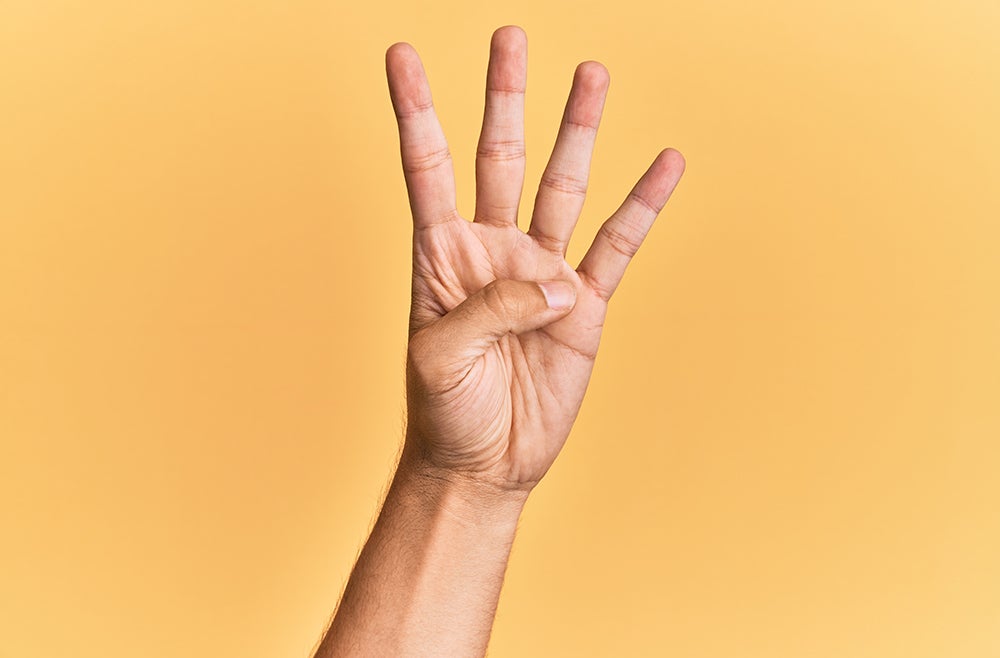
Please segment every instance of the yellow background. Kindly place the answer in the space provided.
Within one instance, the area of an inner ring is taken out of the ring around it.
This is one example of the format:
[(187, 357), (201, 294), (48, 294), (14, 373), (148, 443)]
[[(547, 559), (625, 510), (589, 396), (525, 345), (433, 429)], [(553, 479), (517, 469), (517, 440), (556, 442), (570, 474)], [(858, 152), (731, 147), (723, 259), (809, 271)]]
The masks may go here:
[(1000, 5), (993, 1), (531, 2), (52, 2), (7, 0), (0, 16), (0, 657), (306, 656), (321, 632), (368, 528), (400, 439), (411, 230), (383, 67), (386, 46), (407, 39), (422, 53), (455, 159), (461, 210), (471, 215), (474, 159), (490, 33), (501, 24), (520, 23), (529, 36), (527, 217), (576, 63), (594, 58), (607, 64), (613, 78), (572, 263), (660, 148), (673, 145), (687, 157), (687, 173), (615, 297), (588, 399), (565, 451), (530, 502), (519, 531), (492, 643), (492, 656), (977, 657), (1000, 655), (1000, 43)]

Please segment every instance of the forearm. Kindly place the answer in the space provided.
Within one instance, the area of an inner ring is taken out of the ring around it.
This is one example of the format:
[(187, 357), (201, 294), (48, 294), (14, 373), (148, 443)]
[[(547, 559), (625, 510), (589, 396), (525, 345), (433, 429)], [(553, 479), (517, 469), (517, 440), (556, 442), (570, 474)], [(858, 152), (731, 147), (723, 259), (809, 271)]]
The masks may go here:
[(461, 477), (446, 477), (405, 454), (395, 475), (377, 521), (353, 571), (331, 627), (316, 656), (322, 658), (349, 656), (484, 656), (517, 522), (528, 492), (499, 490)]

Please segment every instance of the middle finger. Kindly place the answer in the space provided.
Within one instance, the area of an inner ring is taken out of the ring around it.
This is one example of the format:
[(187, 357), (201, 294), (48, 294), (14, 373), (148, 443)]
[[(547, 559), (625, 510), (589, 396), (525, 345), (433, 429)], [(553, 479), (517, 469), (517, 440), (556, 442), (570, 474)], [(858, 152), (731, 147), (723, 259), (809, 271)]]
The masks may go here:
[(542, 176), (535, 202), (529, 233), (541, 246), (563, 255), (583, 206), (587, 188), (591, 159), (597, 132), (610, 80), (607, 69), (599, 62), (588, 61), (580, 64), (577, 68), (553, 152)]

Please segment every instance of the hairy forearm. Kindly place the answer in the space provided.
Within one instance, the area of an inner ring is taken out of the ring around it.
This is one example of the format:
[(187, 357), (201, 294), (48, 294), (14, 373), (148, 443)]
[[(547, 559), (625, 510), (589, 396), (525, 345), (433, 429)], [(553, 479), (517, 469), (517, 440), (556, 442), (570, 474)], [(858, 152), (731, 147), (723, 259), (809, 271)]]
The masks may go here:
[(433, 470), (405, 451), (376, 523), (352, 573), (330, 629), (315, 658), (351, 656), (484, 656), (517, 523), (527, 492), (503, 490)]

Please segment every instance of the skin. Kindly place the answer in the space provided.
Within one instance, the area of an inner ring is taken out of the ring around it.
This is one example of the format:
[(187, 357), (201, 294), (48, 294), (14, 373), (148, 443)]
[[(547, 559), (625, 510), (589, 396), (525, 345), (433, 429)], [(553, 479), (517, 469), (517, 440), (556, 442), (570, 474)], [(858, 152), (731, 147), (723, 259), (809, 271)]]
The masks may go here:
[(385, 54), (390, 96), (398, 123), (403, 167), (413, 219), (413, 271), (407, 369), (407, 431), (400, 462), (373, 531), (357, 563), (317, 656), (484, 656), (518, 517), (529, 493), (548, 470), (564, 444), (579, 411), (594, 365), (608, 304), (627, 267), (683, 173), (685, 160), (672, 148), (660, 152), (615, 213), (603, 225), (576, 269), (565, 261), (566, 249), (584, 203), (593, 147), (609, 83), (607, 68), (589, 60), (577, 67), (554, 149), (540, 183), (527, 233), (518, 228), (517, 214), (524, 178), (524, 95), (526, 83), (526, 37), (522, 29), (509, 25), (493, 33), (487, 77), (485, 114), (476, 159), (476, 211), (471, 223), (458, 214), (451, 157), (432, 104), (429, 86), (418, 54), (408, 43), (395, 43)]

